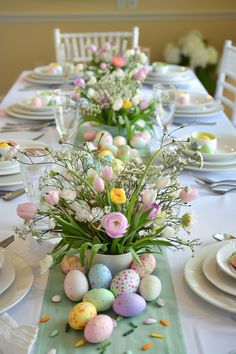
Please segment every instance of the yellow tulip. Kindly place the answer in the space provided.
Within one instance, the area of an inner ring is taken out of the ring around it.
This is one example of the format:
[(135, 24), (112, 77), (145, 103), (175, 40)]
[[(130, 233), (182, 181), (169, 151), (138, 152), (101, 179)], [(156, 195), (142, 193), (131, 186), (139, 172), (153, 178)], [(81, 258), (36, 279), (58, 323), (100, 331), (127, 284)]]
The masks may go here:
[(123, 188), (112, 188), (110, 192), (111, 201), (116, 204), (124, 204), (126, 201), (126, 197), (125, 192)]
[(5, 142), (0, 142), (0, 148), (9, 148), (9, 144)]
[(130, 100), (126, 99), (123, 104), (123, 108), (127, 110), (131, 108), (132, 106), (132, 102)]

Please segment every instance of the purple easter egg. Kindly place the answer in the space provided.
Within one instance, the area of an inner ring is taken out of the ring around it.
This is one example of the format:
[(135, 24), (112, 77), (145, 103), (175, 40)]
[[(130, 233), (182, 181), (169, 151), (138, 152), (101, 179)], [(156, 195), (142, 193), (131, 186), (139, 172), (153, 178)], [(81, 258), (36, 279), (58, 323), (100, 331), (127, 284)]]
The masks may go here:
[(144, 299), (139, 295), (135, 293), (123, 293), (117, 297), (113, 304), (113, 308), (114, 312), (121, 316), (126, 317), (131, 317), (137, 315), (143, 311), (146, 307), (146, 303)]

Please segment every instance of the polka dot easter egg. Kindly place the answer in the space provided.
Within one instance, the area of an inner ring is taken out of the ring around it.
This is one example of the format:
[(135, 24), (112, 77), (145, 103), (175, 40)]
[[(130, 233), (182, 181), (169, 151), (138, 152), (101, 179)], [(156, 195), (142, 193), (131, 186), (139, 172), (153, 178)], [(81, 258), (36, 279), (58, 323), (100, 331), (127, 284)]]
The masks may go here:
[(80, 330), (84, 329), (88, 322), (97, 315), (97, 312), (95, 307), (92, 303), (88, 302), (81, 302), (73, 307), (70, 312), (68, 318), (68, 322), (71, 328), (75, 329), (76, 330)]
[(141, 264), (134, 260), (131, 265), (131, 269), (133, 269), (139, 274), (140, 278), (142, 278), (147, 275), (151, 274), (154, 270), (156, 266), (156, 260), (154, 255), (146, 253), (140, 256), (139, 257)]
[(98, 343), (102, 342), (108, 338), (109, 338), (112, 333), (113, 329), (113, 322), (111, 318), (109, 316), (105, 315), (97, 315), (97, 316), (90, 320), (86, 326), (85, 328), (84, 335), (86, 340), (91, 343)]
[(91, 268), (89, 272), (88, 277), (91, 288), (109, 288), (110, 284), (112, 280), (112, 275), (110, 271), (106, 265), (100, 264), (94, 264)]
[(138, 274), (135, 270), (131, 269), (127, 269), (118, 273), (113, 279), (111, 283), (110, 289), (116, 297), (117, 295), (124, 293), (129, 293), (136, 292), (138, 288), (140, 282), (140, 278)]

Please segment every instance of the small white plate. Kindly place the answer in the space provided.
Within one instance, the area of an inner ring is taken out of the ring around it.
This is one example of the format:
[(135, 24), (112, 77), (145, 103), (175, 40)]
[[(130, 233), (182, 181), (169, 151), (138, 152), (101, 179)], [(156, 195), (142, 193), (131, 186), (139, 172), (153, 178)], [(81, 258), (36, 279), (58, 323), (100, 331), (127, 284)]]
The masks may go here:
[(0, 296), (0, 314), (6, 311), (15, 305), (24, 298), (30, 289), (32, 285), (33, 281), (33, 276), (31, 268), (25, 260), (18, 255), (12, 253), (11, 259), (15, 268), (15, 279), (11, 286)]
[[(229, 240), (226, 245), (225, 245), (217, 252), (216, 259), (218, 266), (226, 273), (231, 277), (235, 279), (236, 279), (236, 270), (230, 265), (229, 260), (230, 256), (235, 252), (236, 252), (236, 240)], [(235, 282), (235, 288), (236, 286), (236, 280)]]
[(4, 261), (5, 256), (4, 258), (4, 252), (3, 248), (0, 248), (0, 271), (3, 265)]
[[(33, 70), (34, 75), (39, 77), (48, 78), (52, 78), (61, 79), (63, 78), (63, 74), (54, 74), (49, 72), (49, 66), (40, 66), (42, 67), (38, 67)], [(69, 75), (71, 79), (75, 79), (76, 74)]]
[(49, 112), (53, 110), (52, 106), (44, 105), (46, 106), (39, 107), (35, 107), (30, 104), (31, 103), (33, 98), (37, 96), (31, 96), (26, 98), (25, 98), (17, 102), (17, 105), (24, 109), (24, 111), (37, 112)]
[[(4, 252), (4, 262), (1, 269), (0, 270), (0, 295), (10, 287), (13, 282), (15, 278), (15, 269), (12, 259), (11, 261), (11, 256), (6, 252)], [(1, 295), (0, 298), (1, 300)]]
[[(218, 161), (220, 161), (225, 160), (223, 161), (229, 160), (236, 159), (236, 135), (222, 134), (218, 134), (216, 135), (217, 139), (217, 148), (215, 153), (214, 154), (210, 154), (202, 153), (203, 159), (204, 161), (209, 162), (215, 162), (217, 165)], [(186, 152), (185, 153), (191, 157), (194, 153), (195, 152), (189, 149), (184, 151)], [(181, 139), (185, 139), (188, 137), (184, 137)]]
[(196, 294), (200, 297), (209, 303), (217, 307), (228, 311), (236, 314), (236, 298), (233, 296), (225, 293), (218, 289), (207, 280), (204, 275), (202, 269), (202, 263), (206, 258), (210, 252), (215, 252), (222, 246), (223, 242), (219, 243), (215, 243), (205, 247), (195, 253), (195, 256), (189, 258), (185, 265), (184, 272), (185, 280), (195, 294)]
[(19, 113), (15, 108), (16, 105), (12, 105), (8, 107), (7, 106), (6, 112), (8, 115), (17, 118), (31, 120), (37, 120), (35, 121), (44, 120), (53, 120), (54, 118), (55, 117), (51, 114), (47, 115), (42, 115), (38, 116), (35, 112), (31, 112), (31, 114), (28, 113), (30, 112)]
[[(188, 91), (187, 94), (189, 94), (190, 101), (189, 104), (185, 105), (182, 105), (178, 103), (178, 101), (177, 99), (176, 111), (180, 112), (185, 111), (193, 111), (201, 109), (206, 109), (206, 107), (212, 106), (212, 104), (216, 101), (214, 101), (212, 96), (202, 93), (192, 91)], [(181, 91), (182, 90), (178, 91), (181, 92)]]
[(162, 73), (159, 73), (155, 71), (151, 65), (150, 69), (151, 69), (148, 74), (147, 77), (153, 78), (159, 80), (157, 79), (167, 78), (171, 78), (178, 79), (183, 77), (187, 75), (191, 72), (189, 68), (183, 66), (175, 65), (167, 65), (167, 69), (166, 72)]
[(234, 296), (236, 296), (236, 281), (221, 270), (219, 268), (217, 265), (216, 258), (216, 251), (212, 252), (211, 252), (205, 260), (202, 265), (203, 272), (207, 279), (214, 285), (221, 290)]

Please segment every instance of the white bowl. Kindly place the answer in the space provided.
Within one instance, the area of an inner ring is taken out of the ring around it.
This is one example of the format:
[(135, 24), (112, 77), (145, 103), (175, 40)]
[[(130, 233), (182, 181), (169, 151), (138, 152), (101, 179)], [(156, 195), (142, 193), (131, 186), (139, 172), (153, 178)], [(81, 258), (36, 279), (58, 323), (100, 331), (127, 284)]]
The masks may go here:
[[(229, 260), (230, 256), (235, 252), (236, 252), (236, 240), (229, 240), (228, 243), (221, 248), (219, 250), (216, 255), (216, 260), (219, 267), (226, 273), (233, 278), (236, 279), (236, 270), (230, 265)], [(236, 287), (236, 283), (235, 281), (235, 285)]]

